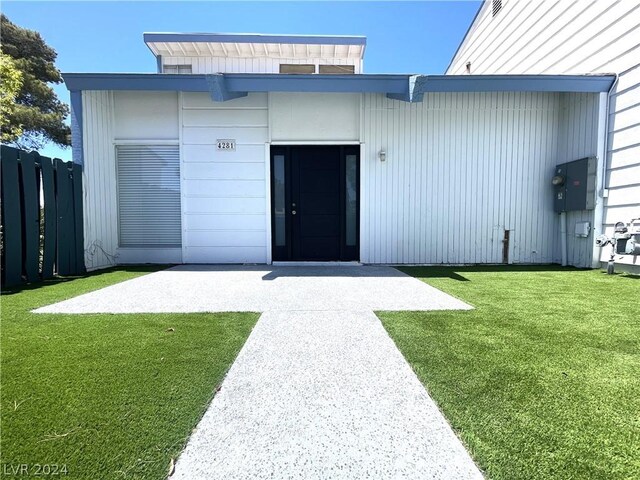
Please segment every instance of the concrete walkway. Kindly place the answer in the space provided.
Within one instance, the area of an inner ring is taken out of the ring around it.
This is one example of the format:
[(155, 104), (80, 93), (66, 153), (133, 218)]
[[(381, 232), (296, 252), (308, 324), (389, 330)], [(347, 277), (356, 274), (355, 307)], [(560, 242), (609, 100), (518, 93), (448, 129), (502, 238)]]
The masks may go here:
[(262, 315), (177, 462), (173, 480), (236, 479), (357, 479), (361, 478), (482, 479), (482, 475), (379, 321), (372, 310), (420, 310), (472, 308), (464, 303), (394, 269), (386, 267), (190, 267), (183, 266), (141, 277), (38, 310), (42, 312), (128, 312), (263, 311)]
[(483, 478), (469, 456), (373, 312), (334, 311), (292, 312), (264, 312), (178, 462), (173, 480), (273, 478), (326, 479), (392, 478), (461, 480)]

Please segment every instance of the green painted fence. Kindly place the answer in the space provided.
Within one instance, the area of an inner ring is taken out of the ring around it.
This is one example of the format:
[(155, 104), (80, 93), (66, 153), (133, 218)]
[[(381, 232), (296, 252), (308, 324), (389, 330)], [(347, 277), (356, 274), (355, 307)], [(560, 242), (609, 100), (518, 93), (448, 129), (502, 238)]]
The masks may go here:
[(2, 145), (0, 155), (1, 220), (2, 232), (1, 252), (2, 286), (11, 286), (50, 278), (56, 275), (76, 275), (85, 273), (83, 239), (82, 182), (82, 171), (79, 165), (41, 156), (35, 152), (29, 152)]

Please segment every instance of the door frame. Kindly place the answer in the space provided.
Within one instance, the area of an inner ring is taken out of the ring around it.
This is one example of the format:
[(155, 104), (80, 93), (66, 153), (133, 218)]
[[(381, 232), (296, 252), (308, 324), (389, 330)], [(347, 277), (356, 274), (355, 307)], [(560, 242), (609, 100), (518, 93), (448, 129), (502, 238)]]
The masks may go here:
[[(355, 234), (356, 242), (352, 260), (346, 260), (360, 262), (361, 236), (361, 176), (362, 172), (361, 163), (363, 144), (359, 142), (347, 141), (336, 141), (332, 142), (322, 141), (297, 141), (283, 142), (269, 142), (266, 149), (267, 183), (268, 192), (267, 199), (267, 223), (269, 230), (267, 234), (268, 263), (284, 261), (290, 261), (294, 262), (305, 261), (313, 262), (313, 260), (293, 260), (293, 242), (292, 221), (289, 209), (291, 202), (292, 181), (290, 173), (293, 170), (290, 165), (292, 155), (291, 150), (296, 148), (313, 147), (337, 147), (340, 151), (340, 208), (344, 213), (345, 203), (345, 197), (343, 188), (346, 184), (346, 171), (345, 167), (346, 157), (345, 150), (353, 149), (356, 156), (356, 194), (357, 198), (356, 221), (356, 230)], [(285, 154), (285, 172), (289, 172), (285, 179), (285, 204), (287, 211), (285, 223), (286, 247), (277, 247), (275, 240), (275, 216), (273, 210), (275, 205), (274, 170), (274, 155)], [(346, 242), (346, 215), (341, 215), (340, 236), (340, 258), (332, 261), (339, 262), (344, 260), (347, 247)], [(288, 260), (278, 260), (284, 257)]]

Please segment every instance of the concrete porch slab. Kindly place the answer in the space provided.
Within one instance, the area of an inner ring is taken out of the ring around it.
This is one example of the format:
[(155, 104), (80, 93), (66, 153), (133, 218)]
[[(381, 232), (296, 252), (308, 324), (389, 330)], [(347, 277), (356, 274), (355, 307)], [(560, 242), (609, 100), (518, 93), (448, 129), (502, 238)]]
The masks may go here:
[(248, 311), (262, 312), (266, 311), (387, 310), (426, 310), (471, 309), (467, 304), (391, 267), (383, 266), (355, 266), (346, 268), (342, 266), (235, 266), (183, 265), (140, 277), (35, 310), (36, 313), (152, 313)]

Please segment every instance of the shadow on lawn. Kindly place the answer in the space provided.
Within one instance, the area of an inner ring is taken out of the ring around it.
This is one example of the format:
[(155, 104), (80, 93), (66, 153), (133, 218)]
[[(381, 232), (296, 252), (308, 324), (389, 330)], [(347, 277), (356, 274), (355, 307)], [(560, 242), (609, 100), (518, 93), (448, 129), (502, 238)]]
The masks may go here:
[(554, 272), (585, 271), (590, 269), (584, 269), (573, 267), (565, 267), (553, 264), (546, 265), (481, 265), (459, 266), (434, 266), (396, 267), (400, 270), (415, 277), (436, 278), (451, 278), (449, 279), (465, 282), (471, 281), (461, 274), (468, 273), (476, 273), (480, 272), (489, 273), (504, 273), (527, 272)]
[[(629, 272), (616, 272), (610, 275), (613, 277), (622, 278), (636, 280), (640, 280), (640, 275), (628, 273)], [(602, 271), (601, 274), (606, 275), (608, 275), (606, 271)]]
[(114, 272), (151, 273), (165, 268), (169, 268), (171, 265), (164, 266), (152, 265), (128, 265), (126, 266), (119, 266), (96, 270), (87, 273), (83, 275), (67, 276), (56, 276), (50, 279), (20, 285), (1, 290), (1, 295), (13, 295), (25, 291), (36, 290), (44, 287), (66, 283), (73, 280), (87, 278)]

